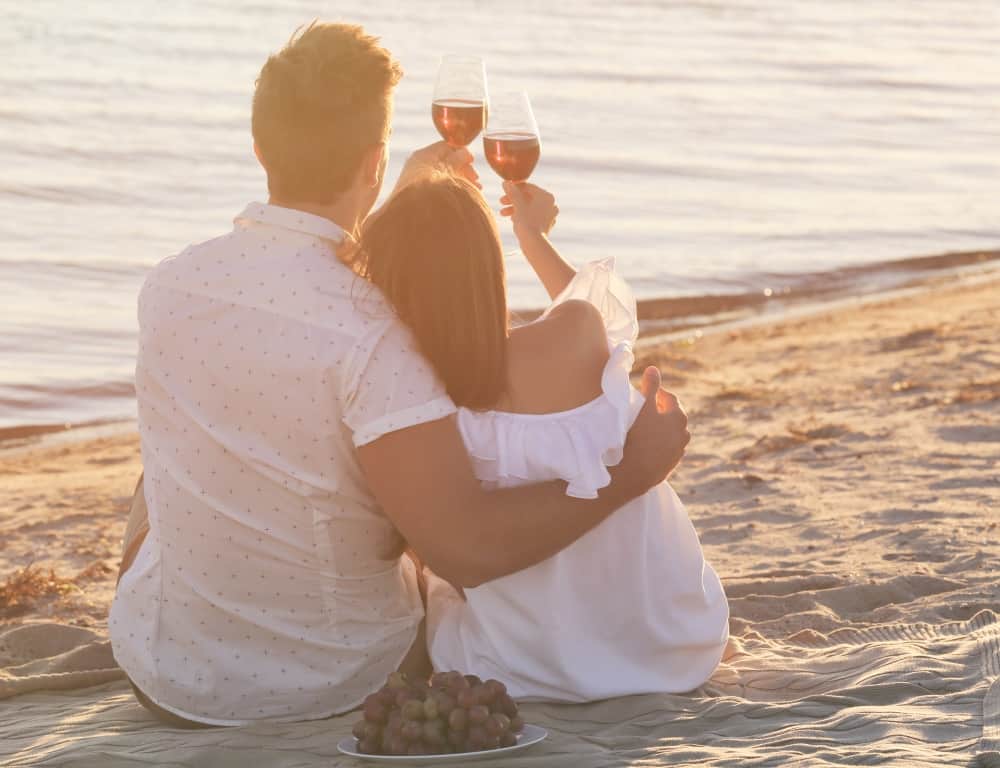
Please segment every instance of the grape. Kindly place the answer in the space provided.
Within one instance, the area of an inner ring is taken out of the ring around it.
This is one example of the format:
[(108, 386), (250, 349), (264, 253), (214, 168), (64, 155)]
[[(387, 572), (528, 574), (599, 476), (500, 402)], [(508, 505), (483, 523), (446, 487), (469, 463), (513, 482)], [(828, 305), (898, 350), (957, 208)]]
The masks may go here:
[(473, 690), (475, 691), (477, 703), (489, 706), (494, 701), (495, 695), (492, 689), (484, 684), (485, 685), (476, 686)]
[(401, 708), (409, 701), (417, 699), (417, 694), (409, 688), (399, 690), (396, 694), (395, 705)]
[(468, 710), (468, 715), (470, 723), (473, 724), (480, 725), (486, 722), (490, 715), (489, 709), (483, 705), (475, 705)]
[(365, 724), (365, 729), (363, 738), (366, 738), (371, 741), (380, 741), (382, 732), (382, 728), (378, 724), (367, 722)]
[(386, 709), (378, 700), (366, 701), (363, 708), (363, 712), (365, 720), (374, 723), (380, 724), (384, 722), (387, 714)]
[(411, 689), (417, 698), (422, 701), (426, 699), (430, 692), (430, 685), (425, 681), (418, 681), (411, 686)]
[(469, 729), (466, 742), (470, 751), (476, 751), (482, 749), (486, 743), (487, 735), (484, 729), (481, 725), (472, 725)]
[(468, 715), (467, 710), (460, 708), (456, 708), (449, 714), (448, 723), (451, 730), (457, 732), (461, 732), (465, 730), (468, 724)]
[(428, 697), (423, 703), (422, 705), (424, 713), (424, 717), (428, 720), (435, 720), (439, 715), (439, 711), (436, 698), (432, 697)]
[(399, 756), (403, 756), (407, 754), (408, 745), (401, 735), (397, 737), (393, 737), (390, 743), (389, 754)]
[(518, 742), (517, 736), (513, 732), (508, 731), (501, 736), (500, 747), (510, 747), (515, 746)]
[(433, 674), (430, 680), (430, 684), (432, 688), (441, 689), (447, 688), (452, 677), (452, 673), (448, 672), (438, 672)]
[(398, 728), (395, 730), (387, 726), (383, 731), (379, 740), (381, 751), (381, 753), (386, 754), (390, 752), (391, 744), (394, 738), (399, 738), (399, 733)]
[(456, 708), (456, 702), (454, 698), (448, 694), (442, 691), (436, 691), (434, 697), (438, 712), (442, 717), (447, 718), (452, 710)]
[(430, 754), (434, 754), (429, 751), (425, 745), (420, 742), (416, 742), (409, 745), (406, 754), (410, 756), (421, 756)]
[(379, 743), (376, 741), (372, 741), (368, 739), (364, 739), (358, 743), (358, 751), (363, 754), (377, 754), (379, 749)]
[(408, 685), (406, 674), (398, 671), (390, 674), (387, 679), (386, 687), (390, 689), (405, 689)]
[(523, 719), (519, 716), (515, 716), (511, 718), (510, 726), (510, 730), (515, 733), (520, 733), (524, 727), (524, 723)]
[(424, 703), (416, 700), (410, 700), (405, 702), (401, 709), (402, 716), (404, 720), (410, 720), (414, 721), (423, 720), (425, 715), (425, 708)]
[(401, 728), (401, 735), (403, 739), (409, 742), (415, 741), (423, 737), (423, 727), (420, 722), (413, 720), (409, 720), (404, 722)]
[(489, 679), (483, 684), (493, 692), (495, 699), (507, 694), (506, 686), (501, 682), (495, 679)]
[(499, 748), (501, 740), (501, 736), (487, 733), (483, 741), (483, 749), (487, 750), (491, 750)]
[(363, 719), (354, 724), (352, 731), (352, 735), (359, 741), (365, 738), (367, 721)]
[(456, 698), (457, 706), (465, 709), (469, 709), (476, 705), (478, 701), (478, 698), (475, 692), (472, 688), (464, 688), (458, 692), (458, 694)]
[(494, 709), (502, 713), (511, 718), (517, 715), (517, 705), (511, 696), (505, 693), (499, 696), (495, 703)]
[(431, 746), (442, 746), (445, 742), (445, 731), (444, 724), (439, 720), (427, 720), (423, 726), (423, 737), (425, 742)]
[(464, 676), (465, 680), (469, 683), (470, 687), (474, 687), (482, 684), (482, 679), (475, 675), (469, 674)]
[(447, 735), (448, 743), (457, 750), (464, 751), (466, 737), (463, 730), (450, 730)]
[(500, 736), (509, 730), (511, 722), (509, 718), (502, 714), (497, 713), (489, 716), (484, 725), (486, 732), (493, 736)]

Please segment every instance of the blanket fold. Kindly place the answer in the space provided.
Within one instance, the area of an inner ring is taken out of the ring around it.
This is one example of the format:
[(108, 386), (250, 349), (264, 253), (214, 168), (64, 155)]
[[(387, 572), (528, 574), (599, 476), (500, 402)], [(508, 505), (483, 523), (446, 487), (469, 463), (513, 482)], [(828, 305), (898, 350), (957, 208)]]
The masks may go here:
[(124, 673), (115, 662), (109, 642), (91, 630), (74, 626), (52, 623), (35, 623), (16, 627), (0, 634), (0, 700), (40, 690), (69, 690), (85, 688), (109, 681), (124, 678)]

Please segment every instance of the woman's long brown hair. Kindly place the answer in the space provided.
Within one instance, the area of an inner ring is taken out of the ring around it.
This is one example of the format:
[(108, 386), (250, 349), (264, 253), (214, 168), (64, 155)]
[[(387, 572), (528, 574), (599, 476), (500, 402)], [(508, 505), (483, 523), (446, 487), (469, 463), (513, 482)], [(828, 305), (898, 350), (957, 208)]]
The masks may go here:
[(360, 273), (380, 289), (415, 336), (425, 357), (432, 363), (456, 405), (483, 410), (495, 406), (506, 387), (508, 316), (502, 248), (496, 222), (480, 192), (466, 180), (442, 174), (411, 183), (387, 202), (380, 211), (366, 222), (361, 234), (356, 265)]

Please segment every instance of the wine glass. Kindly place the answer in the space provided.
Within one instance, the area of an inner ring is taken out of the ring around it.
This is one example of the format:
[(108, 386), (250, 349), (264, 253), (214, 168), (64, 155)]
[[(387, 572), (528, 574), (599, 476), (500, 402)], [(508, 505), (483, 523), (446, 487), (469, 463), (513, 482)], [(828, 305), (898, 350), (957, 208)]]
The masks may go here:
[(521, 92), (496, 95), (491, 99), (486, 131), (484, 135), (484, 152), (487, 160), (495, 172), (504, 179), (515, 182), (524, 182), (529, 178), (540, 157), (540, 136), (527, 93)]
[(482, 58), (476, 57), (445, 55), (441, 60), (432, 103), (432, 119), (439, 133), (449, 145), (456, 148), (466, 146), (482, 131), (487, 111), (485, 66)]

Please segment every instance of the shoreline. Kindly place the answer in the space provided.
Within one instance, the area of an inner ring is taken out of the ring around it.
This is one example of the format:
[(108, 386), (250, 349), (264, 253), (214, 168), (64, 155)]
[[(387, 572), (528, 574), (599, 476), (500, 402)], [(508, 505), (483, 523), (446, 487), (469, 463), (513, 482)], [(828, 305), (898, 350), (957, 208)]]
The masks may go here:
[(137, 420), (133, 419), (99, 420), (74, 424), (28, 425), (0, 429), (0, 456), (4, 456), (12, 453), (37, 447), (44, 447), (66, 443), (73, 443), (87, 441), (92, 439), (137, 431)]
[(876, 300), (903, 290), (927, 288), (932, 289), (940, 282), (971, 276), (1000, 274), (1000, 250), (958, 252), (909, 258), (800, 276), (795, 286), (762, 289), (759, 293), (652, 299), (638, 302), (641, 337), (649, 337), (695, 329), (703, 329), (759, 318), (766, 322), (771, 316), (779, 320), (797, 311), (821, 312), (840, 304), (869, 298)]
[(666, 332), (641, 331), (637, 347), (684, 339), (728, 332), (735, 330), (782, 323), (829, 313), (848, 308), (859, 308), (880, 302), (932, 293), (948, 286), (957, 285), (971, 286), (1000, 280), (1000, 261), (990, 268), (982, 268), (977, 265), (956, 268), (938, 273), (933, 273), (905, 281), (898, 285), (856, 295), (838, 295), (812, 298), (800, 301), (784, 300), (780, 297), (775, 297), (770, 305), (740, 317), (720, 320), (700, 325), (683, 326)]
[[(845, 306), (855, 306), (916, 292), (933, 291), (954, 281), (1000, 280), (1000, 250), (957, 252), (901, 259), (877, 264), (843, 268), (832, 272), (801, 276), (799, 287), (748, 293), (656, 298), (637, 301), (641, 332), (636, 350), (639, 357), (648, 348), (694, 335), (699, 337), (746, 327), (775, 324), (796, 318), (823, 314)], [(39, 445), (85, 440), (95, 436), (135, 429), (135, 417), (125, 418), (103, 418), (72, 423), (32, 423), (0, 427), (0, 454)], [(538, 315), (541, 310), (517, 310), (511, 313), (528, 321)]]

